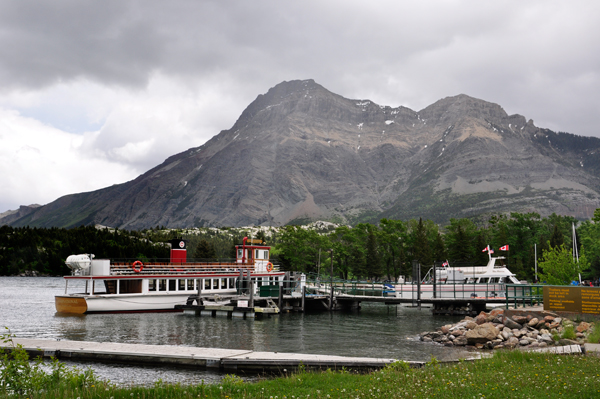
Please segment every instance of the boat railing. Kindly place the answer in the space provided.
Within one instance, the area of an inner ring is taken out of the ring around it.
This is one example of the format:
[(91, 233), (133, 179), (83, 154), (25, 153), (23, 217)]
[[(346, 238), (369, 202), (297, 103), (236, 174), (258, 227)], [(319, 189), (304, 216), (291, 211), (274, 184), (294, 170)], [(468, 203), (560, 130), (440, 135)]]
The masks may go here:
[(147, 275), (162, 274), (166, 275), (195, 274), (201, 273), (206, 274), (214, 274), (226, 272), (229, 273), (238, 273), (242, 271), (254, 272), (255, 268), (254, 264), (230, 263), (174, 263), (170, 262), (160, 263), (154, 263), (137, 266), (135, 270), (131, 263), (122, 263), (118, 262), (111, 265), (111, 274), (122, 275), (130, 274), (137, 275)]

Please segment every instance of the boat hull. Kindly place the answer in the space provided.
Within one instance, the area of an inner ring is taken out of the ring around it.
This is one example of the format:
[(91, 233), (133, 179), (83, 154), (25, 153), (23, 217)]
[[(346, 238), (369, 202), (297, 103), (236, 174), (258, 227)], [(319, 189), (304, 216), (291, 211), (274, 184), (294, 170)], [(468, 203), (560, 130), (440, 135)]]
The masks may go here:
[(55, 308), (58, 313), (83, 314), (87, 313), (87, 303), (84, 297), (64, 296), (55, 296)]
[(124, 313), (147, 312), (175, 312), (180, 310), (175, 309), (175, 305), (185, 304), (190, 293), (183, 294), (161, 295), (145, 295), (141, 294), (137, 295), (87, 295), (55, 296), (56, 311), (60, 313), (82, 314), (99, 313)]

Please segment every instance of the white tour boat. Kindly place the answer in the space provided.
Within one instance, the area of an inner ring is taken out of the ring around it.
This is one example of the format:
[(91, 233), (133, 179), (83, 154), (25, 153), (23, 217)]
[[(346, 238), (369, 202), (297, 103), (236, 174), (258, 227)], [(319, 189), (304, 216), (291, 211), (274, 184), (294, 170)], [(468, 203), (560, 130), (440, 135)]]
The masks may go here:
[[(436, 269), (435, 297), (440, 298), (491, 298), (504, 297), (506, 293), (506, 284), (521, 284), (517, 277), (505, 266), (496, 263), (505, 257), (492, 257), (491, 252), (487, 247), (489, 259), (487, 266), (460, 267), (444, 266)], [(428, 274), (420, 284), (409, 283), (401, 284), (393, 284), (388, 294), (400, 298), (415, 298), (419, 289), (421, 299), (433, 298), (434, 288), (433, 280)]]
[[(66, 283), (64, 295), (55, 296), (56, 312), (81, 314), (90, 313), (147, 312), (177, 311), (175, 305), (185, 304), (188, 298), (199, 293), (203, 296), (235, 295), (237, 291), (237, 281), (241, 278), (253, 282), (252, 286), (256, 289), (262, 285), (282, 285), (285, 273), (274, 268), (269, 259), (270, 247), (263, 245), (261, 241), (244, 239), (243, 245), (236, 245), (237, 253), (235, 262), (227, 263), (190, 263), (186, 261), (186, 240), (171, 240), (170, 262), (149, 262), (144, 264), (140, 260), (130, 263), (119, 262), (113, 263), (107, 259), (95, 259), (93, 255), (70, 255), (65, 262), (72, 270), (72, 274), (64, 277)], [(73, 290), (74, 284), (80, 292), (68, 293), (69, 289)]]

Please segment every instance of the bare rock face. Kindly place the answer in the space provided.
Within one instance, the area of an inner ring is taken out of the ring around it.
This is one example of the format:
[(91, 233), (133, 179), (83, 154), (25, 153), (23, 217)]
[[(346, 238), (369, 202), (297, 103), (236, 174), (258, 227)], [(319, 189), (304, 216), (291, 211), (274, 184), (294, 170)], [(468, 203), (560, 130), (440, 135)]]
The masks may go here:
[(464, 95), (444, 98), (420, 111), (376, 104), (369, 100), (346, 99), (327, 90), (312, 80), (297, 80), (279, 84), (257, 98), (244, 111), (231, 129), (222, 131), (203, 145), (174, 155), (134, 180), (92, 192), (68, 195), (39, 208), (29, 208), (5, 221), (14, 226), (61, 227), (94, 224), (130, 229), (139, 229), (162, 225), (175, 228), (211, 226), (282, 225), (290, 222), (335, 219), (350, 223), (368, 213), (375, 222), (383, 217), (402, 219), (421, 217), (445, 224), (449, 219), (510, 211), (527, 212), (534, 209), (543, 216), (554, 212), (588, 219), (600, 204), (600, 139), (580, 137), (539, 128), (519, 115), (509, 115), (498, 105)]

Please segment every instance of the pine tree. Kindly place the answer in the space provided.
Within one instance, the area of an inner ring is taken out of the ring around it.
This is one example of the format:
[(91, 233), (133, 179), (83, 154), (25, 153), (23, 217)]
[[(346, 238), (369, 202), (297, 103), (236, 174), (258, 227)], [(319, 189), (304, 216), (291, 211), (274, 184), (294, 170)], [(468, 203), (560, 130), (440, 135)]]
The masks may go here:
[(555, 223), (552, 235), (550, 239), (550, 247), (554, 248), (564, 244), (564, 237), (558, 226)]
[(421, 217), (417, 226), (414, 232), (413, 251), (415, 261), (416, 260), (422, 265), (431, 265), (432, 263), (430, 246), (427, 237), (427, 233)]
[(201, 239), (198, 244), (194, 253), (194, 259), (215, 259), (216, 255), (213, 245), (209, 241), (205, 239)]

